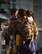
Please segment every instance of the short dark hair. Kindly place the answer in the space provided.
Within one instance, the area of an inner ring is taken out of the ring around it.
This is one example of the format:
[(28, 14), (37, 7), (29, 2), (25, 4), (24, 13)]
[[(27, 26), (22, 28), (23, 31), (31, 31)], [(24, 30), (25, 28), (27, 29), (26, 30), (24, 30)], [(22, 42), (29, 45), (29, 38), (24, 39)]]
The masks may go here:
[(27, 16), (32, 16), (34, 20), (34, 15), (31, 10), (27, 10), (26, 13)]
[(20, 17), (21, 16), (24, 16), (25, 14), (25, 10), (23, 9), (19, 9), (18, 13)]
[(29, 10), (27, 10), (26, 13), (29, 17), (31, 15)]
[(15, 8), (13, 9), (11, 9), (11, 16), (12, 14), (13, 13), (14, 13), (14, 15), (17, 9)]

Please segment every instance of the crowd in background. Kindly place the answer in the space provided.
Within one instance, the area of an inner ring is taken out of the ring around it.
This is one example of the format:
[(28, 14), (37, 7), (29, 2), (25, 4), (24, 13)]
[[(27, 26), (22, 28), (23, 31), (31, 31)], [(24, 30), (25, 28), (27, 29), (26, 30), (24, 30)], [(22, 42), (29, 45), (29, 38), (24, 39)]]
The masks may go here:
[(36, 48), (37, 44), (36, 41), (38, 34), (38, 28), (35, 22), (34, 17), (34, 16), (31, 10), (19, 9), (20, 10), (14, 9), (12, 9), (11, 12), (11, 16), (9, 21), (8, 26), (7, 26), (3, 28), (4, 30), (2, 33), (3, 39), (5, 39), (1, 42), (3, 42), (3, 46), (4, 46), (6, 51), (4, 52), (7, 54), (12, 54), (10, 53), (15, 54), (36, 54)]

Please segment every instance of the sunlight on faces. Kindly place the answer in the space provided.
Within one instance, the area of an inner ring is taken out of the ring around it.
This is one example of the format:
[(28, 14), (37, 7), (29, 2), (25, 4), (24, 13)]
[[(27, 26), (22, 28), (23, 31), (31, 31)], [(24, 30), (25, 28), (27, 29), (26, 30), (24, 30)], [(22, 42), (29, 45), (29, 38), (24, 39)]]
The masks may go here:
[(26, 18), (26, 16), (23, 17)]
[(15, 14), (17, 17), (18, 13), (18, 9)]
[(29, 17), (28, 18), (29, 22), (33, 22), (33, 17), (31, 16)]

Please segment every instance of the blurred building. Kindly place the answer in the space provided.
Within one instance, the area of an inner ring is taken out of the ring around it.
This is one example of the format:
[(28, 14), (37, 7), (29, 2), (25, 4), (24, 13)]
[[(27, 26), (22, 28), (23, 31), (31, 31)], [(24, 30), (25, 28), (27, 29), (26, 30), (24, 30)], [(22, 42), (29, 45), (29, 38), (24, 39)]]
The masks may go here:
[(39, 35), (37, 40), (37, 44), (38, 48), (42, 48), (42, 0), (33, 0), (33, 10), (35, 18), (36, 23), (37, 23), (39, 30)]

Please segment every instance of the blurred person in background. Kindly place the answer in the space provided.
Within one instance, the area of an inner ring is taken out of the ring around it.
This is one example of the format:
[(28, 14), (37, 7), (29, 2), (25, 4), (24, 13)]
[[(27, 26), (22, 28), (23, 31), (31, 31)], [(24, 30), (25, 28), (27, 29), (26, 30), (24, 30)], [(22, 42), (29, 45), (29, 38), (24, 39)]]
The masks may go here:
[(4, 51), (5, 47), (5, 41), (2, 35), (4, 32), (3, 31), (7, 29), (9, 25), (9, 23), (7, 22), (2, 22), (1, 25), (1, 33), (0, 31), (1, 36), (0, 34), (1, 38), (0, 36), (1, 41), (0, 41), (2, 49), (1, 53), (2, 53), (6, 52)]
[(8, 22), (5, 22), (1, 23), (1, 26), (2, 30), (6, 30), (8, 28), (9, 24)]
[[(8, 28), (4, 31), (6, 33), (4, 34), (3, 35), (5, 41), (6, 49), (6, 54), (10, 54), (11, 51), (14, 51), (11, 53), (15, 54), (15, 50), (16, 52), (15, 47), (16, 49), (15, 44), (15, 34), (16, 28), (17, 22), (16, 24), (17, 13), (18, 13), (17, 9), (13, 9), (11, 10), (11, 14), (12, 18), (11, 16), (10, 21)], [(10, 49), (13, 48), (12, 50)]]

